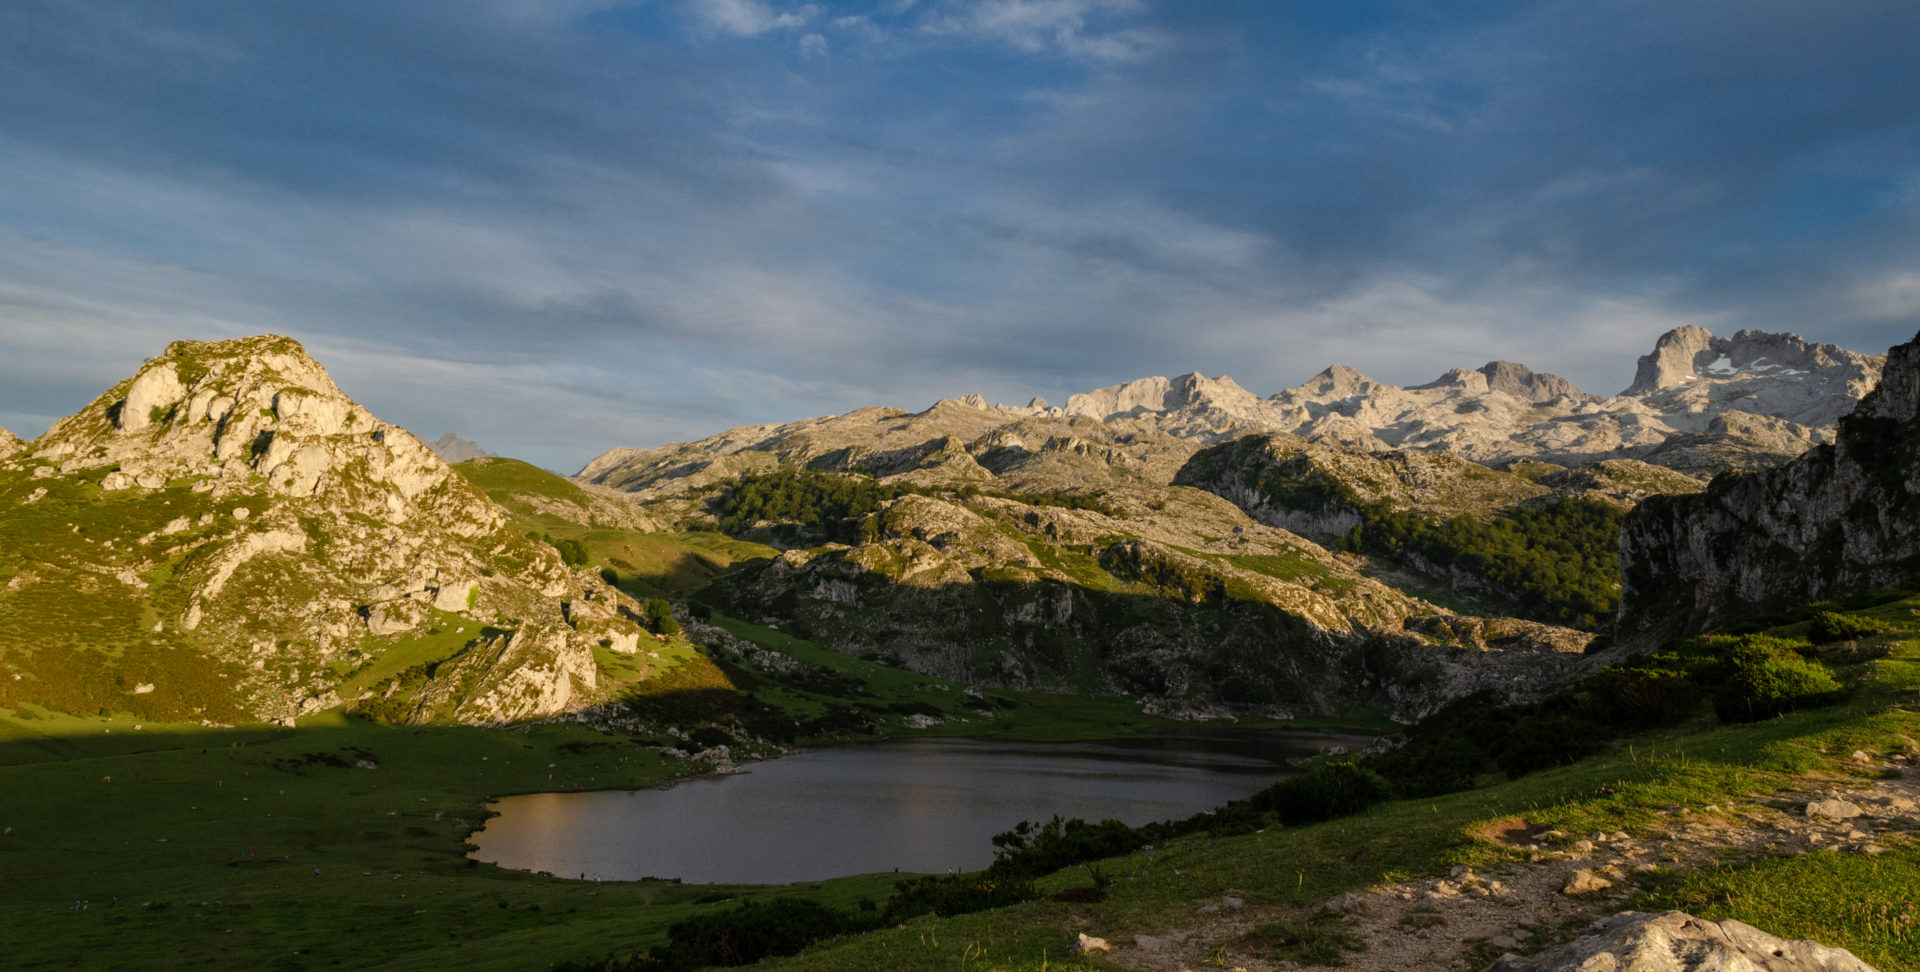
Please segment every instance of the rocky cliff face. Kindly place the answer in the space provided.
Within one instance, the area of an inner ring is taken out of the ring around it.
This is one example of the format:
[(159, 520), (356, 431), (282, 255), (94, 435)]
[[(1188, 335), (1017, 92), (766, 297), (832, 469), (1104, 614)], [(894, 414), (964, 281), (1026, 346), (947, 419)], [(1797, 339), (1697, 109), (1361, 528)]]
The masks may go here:
[(552, 549), (506, 530), (506, 514), (405, 430), (379, 421), (337, 388), (323, 369), (290, 339), (262, 337), (213, 343), (179, 342), (0, 466), (0, 662), (13, 676), (0, 681), (0, 704), (35, 701), (70, 711), (134, 711), (158, 718), (283, 719), (372, 695), (408, 694), (405, 717), (497, 722), (547, 716), (585, 703), (596, 692), (591, 646), (635, 631), (633, 604), (595, 578), (566, 569)]
[(0, 428), (0, 458), (4, 458), (18, 451), (23, 447), (24, 443), (16, 436), (4, 428)]
[[(1620, 620), (1621, 632), (1646, 636), (1714, 628), (1746, 615), (1884, 586), (1910, 585), (1920, 580), (1920, 427), (1920, 342), (1920, 337), (1889, 352), (1881, 384), (1840, 421), (1834, 442), (1814, 448), (1782, 468), (1717, 477), (1701, 495), (1650, 499), (1629, 516), (1620, 541), (1624, 586)], [(1716, 349), (1692, 351), (1683, 343), (1677, 353), (1699, 357)]]

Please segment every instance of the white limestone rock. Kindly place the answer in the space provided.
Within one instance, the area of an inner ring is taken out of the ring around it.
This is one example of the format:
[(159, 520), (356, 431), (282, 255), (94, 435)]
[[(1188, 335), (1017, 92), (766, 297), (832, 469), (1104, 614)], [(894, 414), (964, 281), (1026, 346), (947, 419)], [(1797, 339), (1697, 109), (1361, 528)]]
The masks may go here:
[(1596, 921), (1571, 942), (1530, 956), (1504, 955), (1484, 972), (1605, 972), (1609, 970), (1633, 970), (1637, 972), (1703, 972), (1739, 969), (1754, 972), (1875, 972), (1845, 949), (1829, 947), (1813, 941), (1781, 939), (1735, 920), (1707, 921), (1676, 910), (1660, 914), (1625, 912)]

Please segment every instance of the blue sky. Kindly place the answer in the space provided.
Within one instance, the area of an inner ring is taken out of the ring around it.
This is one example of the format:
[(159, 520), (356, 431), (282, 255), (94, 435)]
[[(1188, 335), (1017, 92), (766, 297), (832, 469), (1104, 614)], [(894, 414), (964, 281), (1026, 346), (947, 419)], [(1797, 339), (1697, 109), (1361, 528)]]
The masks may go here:
[(1151, 2), (1147, 0), (417, 0), (65, 2), (14, 0), (0, 7), (0, 424), (31, 437), (174, 340), (276, 331), (299, 337), (359, 401), (428, 438), (448, 430), (565, 472), (612, 445), (642, 446), (879, 403), (916, 408), (971, 392), (1019, 404), (1152, 374), (1225, 373), (1265, 395), (1338, 362), (1401, 384), (1507, 357), (1609, 394), (1630, 382), (1634, 358), (1673, 325), (1782, 330), (1873, 352), (1920, 329), (1920, 79), (1911, 62), (1920, 6), (1907, 2)]

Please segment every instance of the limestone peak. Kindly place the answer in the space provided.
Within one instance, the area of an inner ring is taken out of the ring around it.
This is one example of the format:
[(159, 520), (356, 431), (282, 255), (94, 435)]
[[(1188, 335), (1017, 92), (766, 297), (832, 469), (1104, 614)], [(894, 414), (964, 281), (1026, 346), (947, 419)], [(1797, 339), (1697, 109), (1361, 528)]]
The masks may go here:
[(1312, 378), (1281, 395), (1298, 395), (1318, 400), (1339, 399), (1365, 394), (1381, 387), (1379, 383), (1353, 368), (1343, 365), (1336, 364), (1328, 367)]
[(447, 432), (428, 446), (447, 463), (454, 463), (483, 458), (495, 458), (495, 454), (480, 447), (477, 443), (460, 437), (452, 432)]
[[(436, 454), (404, 429), (380, 421), (338, 389), (324, 368), (290, 337), (264, 335), (212, 342), (177, 341), (81, 411), (57, 422), (33, 446), (34, 458), (57, 463), (62, 472), (117, 466), (102, 482), (104, 489), (158, 489), (173, 481), (190, 478), (206, 481), (217, 494), (260, 490), (292, 498), (319, 498), (326, 504), (396, 522), (413, 517), (429, 492), (446, 483), (452, 471)], [(460, 489), (462, 495), (444, 511), (470, 536), (497, 528), (500, 513)]]

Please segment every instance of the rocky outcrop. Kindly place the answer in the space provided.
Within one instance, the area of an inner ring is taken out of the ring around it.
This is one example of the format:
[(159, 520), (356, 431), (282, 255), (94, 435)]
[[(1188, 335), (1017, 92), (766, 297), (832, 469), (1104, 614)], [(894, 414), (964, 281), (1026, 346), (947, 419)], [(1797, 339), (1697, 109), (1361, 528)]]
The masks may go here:
[(1260, 522), (1324, 540), (1336, 538), (1360, 523), (1364, 508), (1383, 502), (1402, 509), (1417, 509), (1439, 520), (1462, 515), (1483, 515), (1549, 494), (1549, 488), (1517, 474), (1495, 470), (1446, 453), (1408, 452), (1369, 453), (1317, 444), (1291, 437), (1255, 435), (1199, 451), (1175, 477), (1176, 484), (1193, 486), (1225, 497)]
[(456, 463), (474, 459), (493, 457), (497, 454), (482, 449), (477, 443), (461, 438), (454, 433), (448, 431), (428, 446), (447, 463)]
[[(585, 705), (596, 687), (591, 647), (639, 631), (636, 605), (594, 575), (566, 568), (553, 548), (510, 529), (504, 511), (404, 429), (382, 422), (338, 389), (322, 367), (289, 338), (267, 336), (219, 342), (181, 342), (0, 465), (0, 651), (20, 676), (0, 684), (0, 705), (26, 700), (69, 711), (124, 710), (158, 719), (285, 720), (335, 705), (418, 692), (425, 702), (388, 711), (487, 723), (550, 716)], [(408, 677), (364, 675), (394, 650), (426, 663)], [(57, 661), (39, 645), (49, 631), (78, 631), (61, 637), (91, 661)], [(421, 655), (420, 639), (435, 639), (438, 655)], [(133, 695), (110, 688), (121, 683), (149, 688)]]
[(1676, 910), (1660, 914), (1625, 912), (1596, 921), (1571, 942), (1530, 956), (1506, 955), (1488, 967), (1486, 972), (1568, 972), (1572, 970), (1629, 969), (1650, 972), (1707, 972), (1711, 970), (1741, 969), (1756, 972), (1875, 972), (1872, 968), (1845, 950), (1806, 940), (1784, 940), (1735, 920), (1707, 921)]
[(1621, 632), (1649, 636), (1714, 628), (1751, 613), (1774, 610), (1879, 587), (1910, 585), (1920, 580), (1920, 428), (1914, 416), (1920, 405), (1920, 339), (1894, 348), (1887, 357), (1885, 381), (1840, 422), (1834, 443), (1814, 448), (1782, 468), (1717, 477), (1701, 495), (1649, 499), (1629, 516), (1621, 537), (1623, 588)]
[(0, 459), (10, 456), (24, 447), (25, 443), (12, 433), (4, 428), (0, 428)]
[(1705, 490), (1706, 481), (1642, 460), (1608, 460), (1544, 475), (1534, 480), (1539, 485), (1553, 490), (1555, 494), (1604, 501), (1623, 507), (1631, 508), (1650, 496), (1690, 494)]

